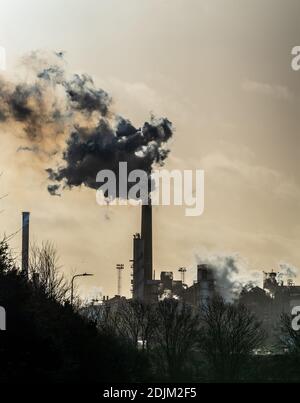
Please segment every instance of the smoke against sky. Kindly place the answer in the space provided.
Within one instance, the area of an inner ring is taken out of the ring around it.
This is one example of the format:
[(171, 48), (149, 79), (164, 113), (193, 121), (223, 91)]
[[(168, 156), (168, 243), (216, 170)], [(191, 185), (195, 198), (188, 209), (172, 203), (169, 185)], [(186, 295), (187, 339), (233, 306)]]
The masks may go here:
[[(114, 96), (109, 108), (132, 120), (140, 128), (151, 110), (158, 116), (166, 116), (176, 125), (176, 136), (170, 141), (173, 150), (165, 161), (167, 169), (204, 169), (206, 176), (205, 213), (198, 219), (187, 218), (175, 207), (156, 207), (154, 217), (155, 267), (166, 271), (190, 264), (196, 251), (235, 251), (249, 259), (249, 267), (259, 271), (259, 280), (262, 285), (262, 271), (279, 270), (276, 264), (282, 260), (300, 266), (299, 242), (300, 232), (299, 222), (299, 138), (300, 74), (291, 69), (291, 48), (299, 43), (300, 34), (299, 17), (300, 3), (292, 0), (253, 0), (245, 6), (244, 2), (213, 0), (172, 1), (130, 0), (130, 5), (122, 0), (102, 1), (91, 0), (91, 8), (82, 0), (72, 0), (67, 13), (62, 12), (63, 3), (58, 0), (35, 1), (2, 0), (0, 18), (1, 45), (7, 49), (6, 87), (23, 82), (31, 83), (36, 81), (37, 72), (57, 63), (64, 71), (90, 74), (97, 86)], [(61, 127), (57, 127), (58, 134), (49, 141), (49, 131), (43, 125), (47, 154), (37, 151), (39, 144), (24, 140), (23, 123), (19, 121), (12, 130), (6, 130), (7, 122), (0, 125), (3, 152), (1, 162), (2, 177), (0, 182), (2, 193), (10, 195), (1, 201), (2, 225), (9, 234), (19, 229), (21, 211), (32, 211), (32, 236), (56, 240), (66, 268), (81, 266), (81, 256), (86, 254), (88, 263), (84, 269), (95, 273), (95, 277), (79, 285), (96, 283), (105, 287), (105, 293), (115, 295), (116, 281), (112, 274), (115, 263), (123, 262), (128, 267), (124, 272), (124, 289), (130, 290), (130, 259), (132, 255), (131, 235), (140, 229), (139, 214), (136, 208), (121, 206), (99, 207), (95, 201), (94, 193), (83, 187), (72, 192), (63, 192), (63, 199), (49, 197), (47, 190), (47, 176), (42, 169), (65, 165), (61, 158), (70, 129), (64, 88), (60, 85), (48, 89), (51, 98), (55, 96), (62, 111), (62, 127), (66, 128), (66, 133), (61, 133)], [(33, 50), (46, 48), (66, 51), (66, 58), (39, 54), (34, 63), (31, 55), (19, 62), (20, 56)], [(35, 153), (16, 152), (19, 146), (35, 147)], [(17, 235), (11, 243), (15, 250), (21, 250), (21, 239)], [(8, 76), (22, 75), (23, 79), (8, 80)], [(76, 118), (85, 120), (77, 110), (71, 121)], [(112, 219), (108, 221), (105, 216), (107, 210)], [(116, 248), (120, 254), (116, 262)], [(300, 283), (299, 274), (294, 283)], [(67, 75), (68, 82), (73, 75)]]
[(69, 77), (66, 71), (62, 52), (49, 54), (43, 52), (34, 52), (22, 58), (22, 64), (31, 75), (31, 79), (15, 83), (1, 78), (0, 87), (0, 122), (10, 125), (11, 133), (15, 131), (16, 126), (22, 131), (26, 144), (18, 149), (31, 151), (41, 156), (62, 155), (57, 167), (51, 167), (47, 169), (49, 178), (53, 183), (48, 186), (49, 193), (53, 195), (57, 194), (61, 188), (79, 186), (84, 185), (91, 188), (97, 188), (96, 177), (99, 170), (108, 169), (118, 175), (119, 162), (127, 162), (129, 172), (135, 169), (141, 169), (149, 173), (153, 164), (162, 165), (169, 152), (165, 145), (173, 133), (171, 122), (166, 118), (157, 118), (151, 116), (149, 122), (145, 122), (141, 128), (136, 128), (129, 120), (118, 115), (113, 108), (111, 96), (104, 90), (96, 87), (92, 78), (85, 74), (76, 74)]
[[(196, 255), (197, 264), (207, 264), (214, 272), (217, 290), (228, 301), (233, 301), (239, 295), (243, 288), (249, 289), (257, 286), (262, 287), (262, 271), (257, 271), (252, 269), (246, 259), (237, 253), (228, 254), (224, 253), (208, 253), (202, 252), (201, 255)], [(278, 273), (277, 277), (278, 281), (282, 281), (287, 285), (287, 280), (296, 278), (299, 272), (298, 268), (287, 262), (278, 262), (278, 270), (273, 270)]]
[(282, 280), (284, 281), (288, 279), (295, 279), (297, 276), (299, 272), (298, 268), (286, 262), (280, 262), (279, 265), (279, 273), (278, 277)]
[(238, 254), (213, 253), (215, 254), (203, 254), (196, 256), (197, 264), (207, 264), (213, 271), (215, 276), (217, 291), (228, 301), (233, 301), (239, 294), (243, 287), (254, 286), (259, 285), (261, 274), (257, 272), (251, 271), (251, 270), (247, 262)]

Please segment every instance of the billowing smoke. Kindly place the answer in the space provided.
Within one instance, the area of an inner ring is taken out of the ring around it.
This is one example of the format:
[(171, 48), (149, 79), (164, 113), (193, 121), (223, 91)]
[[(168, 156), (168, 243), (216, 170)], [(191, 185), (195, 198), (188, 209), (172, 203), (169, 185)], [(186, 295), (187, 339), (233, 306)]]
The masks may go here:
[[(210, 254), (202, 253), (201, 256), (196, 256), (197, 264), (207, 264), (213, 271), (216, 284), (216, 290), (226, 301), (232, 301), (238, 298), (242, 290), (249, 291), (254, 287), (261, 286), (262, 280), (262, 273), (252, 270), (244, 259), (242, 259), (240, 255), (236, 254), (229, 255), (225, 254)], [(285, 283), (289, 280), (292, 280), (296, 278), (299, 272), (297, 268), (286, 262), (280, 262), (279, 265), (280, 270), (277, 276), (277, 279)]]
[[(118, 178), (119, 162), (127, 162), (129, 172), (135, 169), (139, 169), (149, 172), (154, 163), (161, 165), (169, 153), (162, 145), (172, 136), (171, 123), (166, 119), (155, 120), (153, 117), (150, 123), (146, 122), (141, 129), (137, 129), (128, 121), (126, 121), (122, 118), (118, 118), (116, 122), (116, 126), (114, 129), (107, 119), (101, 119), (98, 123), (97, 127), (91, 129), (78, 127), (73, 130), (67, 141), (67, 147), (63, 154), (63, 159), (65, 164), (55, 169), (48, 169), (50, 179), (56, 182), (63, 183), (63, 187), (71, 187), (84, 185), (91, 188), (96, 188), (100, 186), (96, 182), (96, 176), (99, 171), (104, 169), (108, 169), (114, 172)], [(48, 187), (50, 192), (57, 191), (56, 185)]]
[[(0, 123), (9, 125), (12, 133), (21, 132), (22, 136), (26, 143), (25, 147), (33, 151), (51, 155), (59, 150), (59, 143), (62, 137), (66, 136), (69, 129), (72, 125), (72, 109), (64, 88), (63, 70), (58, 66), (52, 66), (48, 75), (37, 71), (34, 62), (37, 57), (35, 53), (32, 56), (32, 64), (29, 76), (26, 80), (14, 82), (6, 80), (4, 77), (0, 77)], [(26, 60), (26, 66), (30, 67), (29, 56)], [(42, 70), (43, 73), (47, 70)]]
[(296, 278), (298, 273), (298, 269), (288, 263), (284, 262), (280, 262), (279, 265), (280, 271), (277, 277), (278, 279), (282, 281)]
[(237, 254), (228, 255), (224, 254), (210, 254), (203, 256), (197, 256), (197, 264), (206, 264), (213, 270), (216, 283), (216, 291), (227, 301), (233, 301), (238, 297), (243, 288), (252, 288), (258, 285), (258, 273), (251, 271), (247, 263)]
[(20, 146), (18, 150), (31, 151), (40, 156), (61, 156), (61, 160), (56, 167), (48, 168), (47, 172), (52, 183), (48, 187), (50, 194), (56, 195), (65, 187), (71, 188), (83, 185), (92, 188), (98, 187), (95, 181), (97, 173), (103, 169), (109, 169), (116, 173), (118, 179), (119, 162), (127, 162), (129, 172), (135, 169), (140, 169), (149, 172), (154, 164), (162, 165), (170, 152), (166, 147), (166, 143), (172, 136), (173, 132), (171, 122), (165, 118), (158, 119), (152, 116), (149, 121), (143, 124), (141, 128), (134, 127), (132, 123), (114, 112), (112, 106), (112, 99), (107, 92), (102, 89), (97, 88), (90, 76), (77, 74), (72, 76), (67, 75), (62, 53), (55, 53), (50, 55), (34, 52), (23, 58), (23, 64), (30, 73), (29, 78), (17, 83), (0, 78), (0, 123), (10, 125), (13, 133), (18, 129), (22, 134), (25, 144)]

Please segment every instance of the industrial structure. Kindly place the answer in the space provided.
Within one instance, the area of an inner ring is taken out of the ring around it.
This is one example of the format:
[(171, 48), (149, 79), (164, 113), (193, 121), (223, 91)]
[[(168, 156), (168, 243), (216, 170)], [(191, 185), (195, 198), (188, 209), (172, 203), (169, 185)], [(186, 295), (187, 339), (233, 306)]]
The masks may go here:
[[(160, 274), (160, 279), (153, 279), (152, 224), (152, 211), (151, 200), (149, 197), (149, 204), (142, 206), (141, 233), (134, 234), (133, 241), (133, 255), (132, 266), (133, 270), (132, 287), (132, 297), (141, 301), (153, 303), (165, 298), (174, 298), (181, 299), (190, 304), (196, 307), (205, 306), (213, 297), (219, 293), (218, 287), (221, 285), (216, 283), (215, 269), (207, 264), (199, 264), (197, 267), (197, 278), (190, 287), (185, 284), (185, 277), (186, 269), (181, 267), (178, 271), (181, 275), (181, 280), (175, 280), (172, 271), (162, 271)], [(291, 309), (295, 306), (300, 306), (300, 286), (296, 286), (291, 279), (287, 279), (286, 284), (280, 279), (279, 273), (273, 272), (264, 273), (263, 288), (257, 287), (243, 288), (238, 300), (250, 309), (262, 320), (266, 327), (270, 329), (278, 319), (283, 312), (291, 314)]]
[(272, 272), (264, 272), (263, 288), (257, 287), (253, 287), (249, 289), (244, 288), (239, 297), (239, 301), (253, 311), (262, 322), (265, 328), (272, 333), (277, 324), (278, 320), (283, 313), (291, 314), (293, 307), (300, 306), (300, 286), (296, 286), (293, 280), (289, 278), (287, 278), (285, 283), (278, 272), (270, 271)]
[(117, 264), (116, 267), (118, 278), (117, 295), (120, 296), (122, 295), (122, 272), (124, 269), (124, 264)]
[(215, 278), (214, 269), (206, 264), (201, 264), (197, 266), (197, 280), (193, 284), (193, 285), (187, 288), (183, 296), (186, 302), (187, 302), (194, 306), (199, 307), (207, 305), (212, 298), (217, 294), (217, 287)]
[(28, 212), (23, 212), (22, 215), (22, 272), (25, 277), (28, 278), (29, 264), (29, 225), (30, 213)]
[(183, 299), (196, 306), (206, 303), (211, 299), (216, 292), (213, 270), (207, 265), (198, 265), (197, 270), (197, 279), (191, 287), (187, 287), (185, 283), (185, 278), (186, 268), (180, 268), (181, 280), (175, 280), (172, 271), (162, 271), (160, 274), (160, 279), (153, 278), (153, 261), (152, 238), (152, 209), (151, 198), (149, 196), (147, 205), (142, 205), (141, 222), (141, 232), (133, 235), (133, 252), (132, 267), (133, 271), (132, 282), (132, 293), (133, 299), (138, 299), (145, 302), (156, 302), (165, 298), (174, 298)]
[[(155, 279), (153, 268), (152, 227), (152, 207), (150, 196), (147, 205), (142, 205), (141, 212), (141, 232), (133, 235), (132, 284), (132, 298), (147, 303), (154, 303), (167, 298), (173, 298), (182, 300), (197, 308), (207, 305), (212, 298), (219, 294), (219, 285), (216, 280), (215, 268), (207, 264), (197, 264), (197, 278), (190, 287), (185, 282), (186, 268), (182, 267), (178, 269), (181, 279), (176, 281), (173, 271), (161, 271), (159, 279)], [(267, 330), (273, 330), (274, 325), (282, 313), (291, 313), (293, 307), (300, 306), (300, 286), (296, 286), (293, 280), (289, 278), (284, 282), (280, 273), (272, 271), (264, 273), (263, 288), (257, 286), (245, 287), (238, 297), (239, 301), (253, 311), (262, 322)], [(27, 279), (29, 268), (29, 212), (22, 212), (22, 273)], [(117, 295), (113, 298), (105, 298), (102, 303), (114, 303), (122, 299), (122, 273), (125, 264), (116, 264), (118, 284)], [(33, 282), (39, 280), (33, 275)]]
[(152, 207), (151, 198), (149, 195), (147, 204), (142, 205), (141, 232), (140, 234), (135, 234), (133, 240), (133, 258), (132, 262), (133, 274), (132, 284), (133, 294), (133, 298), (135, 298), (146, 301), (151, 301), (153, 296), (153, 287), (155, 283), (153, 279), (153, 262), (152, 239)]

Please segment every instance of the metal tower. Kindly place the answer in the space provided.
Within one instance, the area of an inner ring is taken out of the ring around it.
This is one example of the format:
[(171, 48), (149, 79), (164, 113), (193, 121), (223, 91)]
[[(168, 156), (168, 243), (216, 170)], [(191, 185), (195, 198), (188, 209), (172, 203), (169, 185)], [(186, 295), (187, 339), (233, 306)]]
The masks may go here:
[(117, 264), (116, 267), (118, 275), (117, 286), (117, 295), (120, 296), (121, 296), (121, 289), (122, 283), (121, 285), (122, 275), (122, 270), (124, 270), (124, 264)]
[(178, 269), (178, 272), (182, 273), (181, 274), (181, 280), (184, 285), (185, 283), (185, 274), (187, 270), (186, 268), (182, 267)]

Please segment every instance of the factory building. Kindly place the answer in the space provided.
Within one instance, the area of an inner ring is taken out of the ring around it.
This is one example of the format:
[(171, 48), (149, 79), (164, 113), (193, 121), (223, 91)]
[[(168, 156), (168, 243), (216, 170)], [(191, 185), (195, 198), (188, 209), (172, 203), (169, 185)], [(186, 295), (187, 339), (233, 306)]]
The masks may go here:
[(272, 271), (270, 272), (264, 272), (263, 288), (258, 287), (254, 287), (249, 290), (243, 290), (240, 296), (240, 302), (242, 303), (255, 313), (258, 318), (262, 321), (266, 330), (272, 332), (276, 326), (282, 314), (285, 313), (290, 315), (294, 306), (300, 306), (300, 286), (296, 286), (292, 280), (293, 279), (287, 279), (285, 284), (281, 278), (280, 273)]
[(152, 207), (151, 196), (149, 193), (147, 204), (143, 204), (141, 210), (141, 231), (133, 236), (132, 277), (131, 283), (132, 285), (132, 298), (149, 303), (156, 302), (165, 298), (174, 298), (183, 299), (196, 306), (202, 305), (202, 303), (206, 304), (215, 292), (215, 283), (213, 275), (213, 270), (206, 265), (199, 265), (197, 272), (197, 279), (191, 287), (187, 287), (184, 280), (185, 268), (180, 268), (181, 276), (181, 280), (175, 280), (174, 275), (172, 271), (161, 271), (159, 280), (155, 278), (153, 267), (153, 251), (152, 238), (153, 234), (152, 227)]
[(195, 306), (199, 306), (208, 302), (212, 298), (215, 293), (215, 283), (213, 271), (208, 265), (198, 265), (197, 272), (197, 279), (191, 287), (187, 287), (183, 280), (175, 280), (172, 271), (162, 271), (160, 274), (160, 279), (153, 279), (153, 262), (152, 239), (152, 209), (151, 200), (149, 197), (148, 205), (142, 205), (141, 229), (141, 233), (135, 234), (133, 238), (133, 252), (132, 267), (133, 271), (132, 282), (132, 295), (134, 299), (147, 302), (156, 302), (165, 298), (176, 298), (185, 300)]
[(216, 295), (216, 285), (213, 268), (209, 267), (209, 265), (205, 264), (201, 264), (197, 266), (197, 281), (194, 281), (193, 285), (185, 290), (183, 297), (185, 301), (196, 307), (206, 306), (212, 298)]
[[(181, 280), (175, 280), (173, 272), (169, 271), (161, 271), (159, 279), (153, 278), (152, 226), (152, 210), (151, 199), (149, 199), (148, 205), (142, 205), (141, 232), (134, 235), (133, 239), (132, 282), (132, 298), (149, 303), (156, 302), (165, 298), (174, 298), (181, 299), (196, 307), (204, 307), (218, 292), (218, 288), (216, 283), (214, 269), (206, 264), (199, 264), (197, 267), (197, 278), (189, 288), (185, 283), (183, 276)], [(258, 318), (262, 320), (266, 328), (270, 330), (282, 313), (291, 313), (293, 306), (300, 306), (300, 286), (296, 286), (291, 279), (288, 279), (285, 285), (280, 278), (279, 273), (273, 272), (264, 273), (263, 287), (253, 287), (249, 289), (243, 289), (239, 297), (239, 301), (245, 305), (256, 314)], [(181, 268), (181, 275), (186, 270)]]
[(155, 286), (155, 281), (153, 284), (153, 267), (152, 244), (152, 208), (151, 199), (149, 196), (148, 205), (143, 205), (142, 209), (141, 230), (141, 234), (135, 234), (133, 240), (133, 258), (132, 263), (133, 272), (132, 287), (133, 297), (144, 301), (151, 302), (153, 298), (153, 286)]

